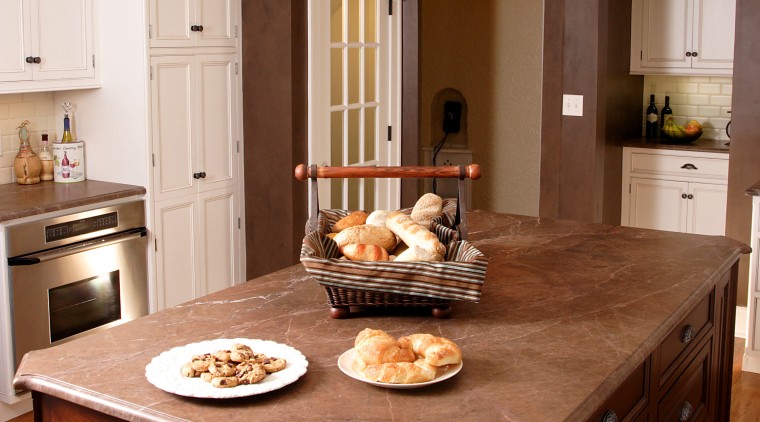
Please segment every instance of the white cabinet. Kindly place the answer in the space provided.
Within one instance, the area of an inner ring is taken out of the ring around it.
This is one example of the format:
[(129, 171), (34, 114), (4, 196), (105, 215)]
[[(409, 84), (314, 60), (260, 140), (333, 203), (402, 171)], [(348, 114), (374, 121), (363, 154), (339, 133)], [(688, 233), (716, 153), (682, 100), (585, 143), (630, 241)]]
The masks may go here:
[(750, 256), (749, 287), (747, 305), (747, 334), (743, 359), (742, 370), (760, 373), (760, 315), (758, 315), (758, 307), (760, 304), (760, 196), (758, 196), (760, 188), (760, 183), (751, 188), (753, 206), (750, 245), (752, 251)]
[(733, 66), (734, 30), (736, 0), (632, 0), (631, 52), (631, 74), (676, 74), (731, 75)]
[(721, 153), (693, 152), (667, 150), (632, 148), (624, 148), (621, 225), (643, 228), (711, 235), (723, 235), (725, 230), (728, 164), (728, 155)]
[(238, 95), (237, 54), (199, 54), (183, 56), (155, 56), (151, 58), (151, 87), (154, 175), (154, 194), (157, 200), (188, 195), (238, 185), (239, 144)]
[(3, 41), (0, 45), (0, 94), (18, 92), (47, 91), (99, 87), (99, 82), (96, 70), (95, 40), (94, 33), (95, 29), (93, 0), (0, 0), (0, 37)]
[(155, 208), (156, 269), (158, 275), (157, 304), (159, 309), (171, 307), (210, 293), (232, 286), (238, 278), (240, 253), (236, 250), (241, 237), (238, 222), (239, 212), (235, 188), (225, 188), (202, 193), (196, 196), (187, 196), (157, 202)]
[(149, 29), (150, 47), (237, 47), (238, 31), (238, 24), (235, 1), (230, 0), (205, 1), (201, 0), (150, 0), (150, 25)]

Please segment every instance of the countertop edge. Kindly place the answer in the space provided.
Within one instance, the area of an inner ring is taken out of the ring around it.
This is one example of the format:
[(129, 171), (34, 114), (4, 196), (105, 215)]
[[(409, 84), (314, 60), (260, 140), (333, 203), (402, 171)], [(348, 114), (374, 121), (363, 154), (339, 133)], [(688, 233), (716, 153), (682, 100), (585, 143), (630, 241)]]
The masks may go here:
[(675, 327), (677, 323), (687, 316), (690, 310), (696, 305), (715, 287), (722, 277), (739, 259), (741, 255), (749, 253), (749, 248), (745, 245), (739, 245), (728, 259), (710, 275), (700, 287), (694, 291), (690, 297), (674, 312), (670, 316), (666, 322), (653, 331), (650, 337), (644, 342), (582, 403), (565, 419), (566, 421), (587, 420), (627, 378), (635, 368), (643, 362), (649, 354), (653, 353), (658, 346)]

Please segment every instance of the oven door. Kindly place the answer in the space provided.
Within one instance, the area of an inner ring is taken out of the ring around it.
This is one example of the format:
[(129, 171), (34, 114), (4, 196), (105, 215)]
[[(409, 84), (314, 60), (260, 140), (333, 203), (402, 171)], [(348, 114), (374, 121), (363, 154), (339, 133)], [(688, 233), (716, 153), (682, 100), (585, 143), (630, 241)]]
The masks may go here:
[(144, 228), (46, 252), (9, 259), (11, 278), (14, 349), (16, 370), (24, 353), (65, 342), (82, 336), (93, 331), (107, 328), (135, 319), (148, 313), (147, 260), (147, 241)]

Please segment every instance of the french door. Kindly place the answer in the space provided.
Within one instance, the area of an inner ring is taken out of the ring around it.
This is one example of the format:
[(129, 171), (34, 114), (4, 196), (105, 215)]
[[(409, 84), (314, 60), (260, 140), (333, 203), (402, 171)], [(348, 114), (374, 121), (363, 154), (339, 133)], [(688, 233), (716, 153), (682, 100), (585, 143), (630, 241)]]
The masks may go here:
[[(400, 165), (400, 0), (309, 0), (309, 163), (324, 166), (377, 166)], [(328, 179), (319, 181), (320, 207), (356, 210), (398, 209), (400, 201), (400, 181), (396, 179)]]

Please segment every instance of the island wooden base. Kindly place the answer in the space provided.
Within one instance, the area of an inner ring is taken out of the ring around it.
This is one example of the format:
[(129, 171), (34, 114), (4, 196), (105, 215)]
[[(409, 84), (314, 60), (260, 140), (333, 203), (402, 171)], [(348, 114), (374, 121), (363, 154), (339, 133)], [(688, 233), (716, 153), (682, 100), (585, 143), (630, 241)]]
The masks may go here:
[(52, 422), (68, 422), (72, 421), (85, 422), (101, 422), (121, 421), (123, 420), (71, 402), (46, 394), (32, 391), (34, 420), (37, 422), (47, 421)]

